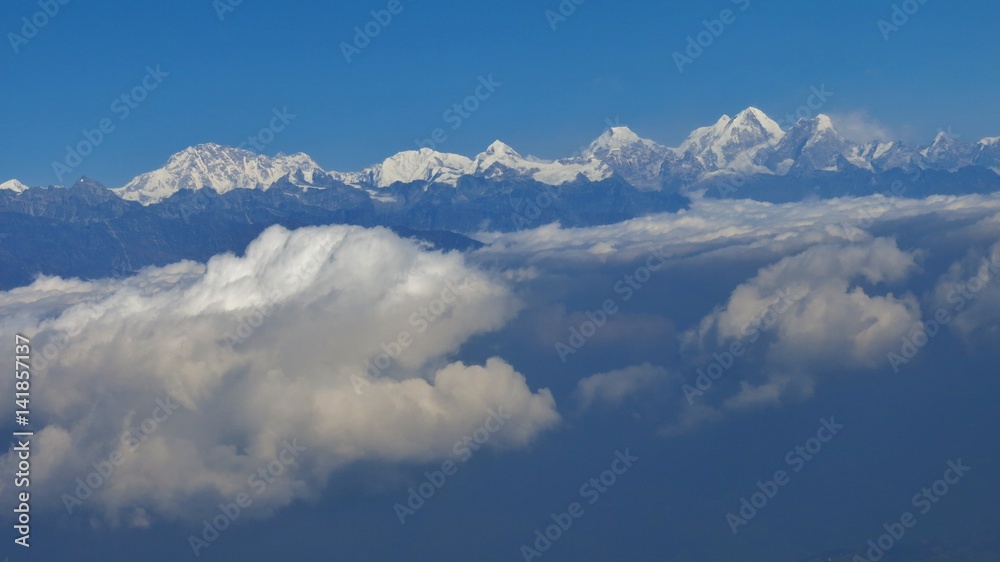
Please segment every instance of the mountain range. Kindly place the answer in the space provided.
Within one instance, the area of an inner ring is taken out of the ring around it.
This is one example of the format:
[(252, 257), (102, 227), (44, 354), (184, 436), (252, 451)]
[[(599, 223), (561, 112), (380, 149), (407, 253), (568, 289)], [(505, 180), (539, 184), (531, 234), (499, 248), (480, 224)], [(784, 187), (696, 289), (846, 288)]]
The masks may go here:
[[(695, 191), (736, 175), (743, 181), (759, 176), (802, 178), (818, 172), (865, 173), (875, 175), (892, 170), (928, 170), (954, 172), (967, 167), (981, 168), (1000, 175), (1000, 137), (985, 138), (975, 143), (965, 143), (941, 131), (929, 146), (910, 146), (898, 141), (851, 142), (840, 135), (831, 119), (823, 114), (800, 120), (785, 131), (761, 110), (750, 107), (731, 117), (724, 115), (713, 124), (693, 130), (678, 147), (668, 147), (640, 137), (626, 126), (612, 127), (576, 156), (551, 161), (523, 155), (498, 140), (473, 158), (424, 148), (400, 152), (359, 172), (325, 171), (307, 154), (266, 156), (243, 149), (208, 143), (191, 147), (171, 156), (163, 167), (140, 175), (113, 192), (123, 199), (146, 205), (157, 204), (183, 190), (210, 189), (221, 195), (236, 189), (267, 189), (285, 180), (305, 191), (341, 184), (367, 191), (376, 201), (388, 197), (382, 190), (396, 184), (441, 185), (457, 187), (463, 178), (531, 182), (554, 186), (577, 182), (592, 183), (615, 177), (642, 191)], [(0, 189), (22, 193), (28, 187), (13, 179), (0, 185)]]
[(331, 224), (383, 226), (441, 249), (466, 249), (479, 244), (468, 235), (485, 231), (506, 232), (557, 222), (568, 228), (609, 224), (649, 214), (682, 211), (697, 197), (744, 198), (773, 202), (889, 193), (909, 197), (943, 194), (993, 193), (1000, 190), (1000, 137), (967, 144), (942, 132), (930, 145), (911, 147), (899, 142), (874, 141), (859, 145), (843, 138), (827, 115), (801, 120), (786, 131), (761, 111), (752, 107), (694, 131), (677, 147), (668, 147), (640, 137), (627, 127), (611, 127), (576, 156), (550, 161), (522, 155), (499, 140), (473, 158), (426, 149), (403, 151), (359, 172), (327, 171), (305, 154), (265, 156), (247, 150), (211, 144), (193, 146), (171, 156), (162, 168), (141, 174), (122, 187), (110, 189), (86, 177), (69, 186), (29, 187), (13, 179), (0, 187), (0, 290), (27, 284), (40, 274), (94, 278), (132, 275), (144, 266), (168, 264), (182, 259), (204, 260), (222, 252), (239, 252), (265, 229), (278, 223), (289, 228)]

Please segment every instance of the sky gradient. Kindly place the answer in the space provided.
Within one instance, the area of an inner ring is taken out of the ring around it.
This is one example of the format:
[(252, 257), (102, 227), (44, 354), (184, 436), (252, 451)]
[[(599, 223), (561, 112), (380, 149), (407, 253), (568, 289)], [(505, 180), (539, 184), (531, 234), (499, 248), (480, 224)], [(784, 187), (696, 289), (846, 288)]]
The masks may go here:
[[(821, 111), (836, 114), (865, 114), (894, 136), (915, 143), (928, 143), (938, 129), (950, 130), (967, 141), (1000, 134), (1000, 118), (994, 108), (1000, 50), (992, 48), (1000, 4), (926, 2), (886, 41), (876, 22), (893, 16), (893, 2), (856, 0), (818, 3), (743, 1), (607, 3), (587, 0), (553, 30), (545, 10), (559, 10), (559, 3), (518, 0), (485, 6), (449, 1), (429, 3), (403, 1), (401, 11), (348, 63), (340, 46), (389, 4), (382, 1), (322, 4), (303, 0), (280, 2), (246, 1), (219, 16), (211, 1), (163, 4), (110, 1), (97, 4), (69, 2), (25, 43), (11, 39), (40, 8), (36, 2), (20, 0), (0, 6), (5, 41), (0, 56), (6, 86), (0, 90), (0, 181), (15, 177), (30, 185), (56, 183), (51, 164), (107, 117), (116, 126), (74, 172), (117, 188), (139, 173), (160, 167), (170, 154), (203, 141), (236, 146), (268, 124), (274, 109), (286, 109), (296, 117), (261, 152), (307, 152), (325, 169), (355, 171), (415, 145), (440, 126), (449, 134), (437, 150), (475, 155), (498, 137), (525, 154), (554, 158), (572, 154), (616, 120), (661, 143), (675, 145), (692, 129), (753, 104), (777, 119), (806, 102), (813, 86), (834, 92)], [(728, 8), (736, 17), (682, 73), (671, 56)], [(123, 119), (110, 108), (114, 100), (142, 82), (147, 66), (157, 66), (170, 75)], [(456, 102), (475, 92), (479, 77), (490, 77), (501, 84), (455, 131), (442, 115)]]

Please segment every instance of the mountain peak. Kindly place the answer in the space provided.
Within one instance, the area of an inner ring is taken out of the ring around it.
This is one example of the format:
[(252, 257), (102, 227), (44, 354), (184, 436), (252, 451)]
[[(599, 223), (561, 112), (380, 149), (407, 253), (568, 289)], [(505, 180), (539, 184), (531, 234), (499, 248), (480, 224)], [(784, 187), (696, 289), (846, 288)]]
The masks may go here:
[(612, 138), (626, 139), (631, 140), (640, 140), (639, 136), (627, 126), (617, 126), (609, 128), (608, 133)]
[(509, 156), (518, 158), (522, 158), (520, 154), (510, 146), (500, 140), (496, 140), (488, 146), (484, 154), (492, 156)]
[(367, 183), (380, 187), (387, 187), (395, 183), (410, 183), (418, 181), (441, 183), (455, 185), (458, 178), (465, 174), (473, 161), (462, 155), (438, 152), (432, 149), (424, 147), (417, 150), (407, 150), (396, 154), (362, 172), (357, 179), (358, 183)]
[(620, 151), (632, 146), (645, 145), (654, 145), (653, 141), (641, 138), (628, 127), (624, 126), (617, 126), (610, 128), (591, 143), (585, 153), (587, 156), (614, 151)]
[(780, 126), (761, 110), (751, 106), (738, 113), (727, 126), (735, 128), (751, 128), (763, 130), (768, 135), (775, 138), (780, 138), (785, 134)]
[(237, 189), (266, 189), (283, 177), (299, 175), (311, 182), (314, 174), (323, 171), (310, 157), (302, 153), (287, 155), (281, 154), (273, 158), (240, 148), (229, 147), (213, 143), (202, 143), (187, 148), (171, 156), (162, 168), (139, 175), (125, 186), (114, 190), (122, 198), (148, 204), (158, 202), (182, 189), (198, 190), (209, 187), (221, 194)]
[(935, 136), (933, 144), (942, 144), (951, 141), (952, 137), (948, 133), (944, 131), (939, 131)]
[(820, 113), (815, 118), (817, 129), (820, 130), (835, 129), (835, 128), (831, 119), (828, 115)]
[(16, 193), (20, 193), (28, 189), (28, 187), (16, 179), (12, 179), (7, 181), (0, 184), (0, 190), (8, 190), (13, 191)]

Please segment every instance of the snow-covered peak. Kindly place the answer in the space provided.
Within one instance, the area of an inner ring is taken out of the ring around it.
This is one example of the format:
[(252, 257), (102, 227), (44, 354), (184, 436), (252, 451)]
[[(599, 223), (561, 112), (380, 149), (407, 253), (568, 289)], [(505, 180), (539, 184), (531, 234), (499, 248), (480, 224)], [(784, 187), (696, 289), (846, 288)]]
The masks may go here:
[(702, 168), (702, 172), (713, 172), (721, 170), (734, 170), (744, 172), (767, 172), (755, 163), (758, 153), (773, 146), (784, 137), (784, 133), (778, 124), (757, 108), (750, 107), (740, 112), (733, 118), (724, 115), (714, 125), (697, 129), (675, 150), (679, 158), (687, 162), (695, 162)]
[(420, 181), (456, 185), (458, 178), (465, 174), (472, 164), (472, 160), (462, 155), (438, 152), (427, 148), (405, 151), (396, 154), (360, 173), (359, 182), (381, 187), (386, 187), (398, 182), (405, 183)]
[(947, 144), (953, 141), (955, 139), (945, 131), (939, 131), (935, 136), (932, 145), (940, 145)]
[(975, 156), (976, 147), (961, 141), (944, 131), (939, 131), (932, 144), (919, 152), (925, 161), (923, 165), (941, 169), (955, 170), (971, 164)]
[(584, 157), (596, 159), (608, 165), (612, 170), (631, 184), (642, 189), (658, 189), (661, 185), (659, 179), (663, 164), (674, 157), (672, 149), (662, 146), (651, 140), (641, 138), (629, 128), (623, 126), (611, 128), (592, 142), (584, 152)]
[(272, 158), (242, 149), (207, 143), (187, 148), (171, 156), (164, 167), (138, 176), (124, 186), (113, 191), (124, 199), (137, 201), (145, 205), (158, 202), (183, 189), (195, 190), (210, 188), (222, 194), (236, 189), (266, 189), (283, 177), (289, 175), (300, 175), (307, 181), (311, 181), (315, 173), (322, 173), (322, 169), (308, 156), (301, 153), (289, 155), (280, 154)]
[(496, 139), (484, 152), (477, 156), (477, 160), (480, 157), (494, 161), (502, 161), (515, 162), (523, 160), (522, 156), (510, 146)]
[[(762, 154), (761, 161), (777, 174), (787, 174), (791, 169), (835, 171), (843, 159), (858, 167), (869, 168), (870, 163), (856, 146), (843, 138), (827, 115), (821, 114), (809, 119), (800, 119), (773, 148)], [(878, 147), (869, 147), (869, 151), (877, 151)]]
[(628, 127), (624, 126), (617, 126), (609, 129), (592, 142), (589, 146), (587, 151), (590, 155), (602, 151), (611, 152), (624, 150), (639, 145), (643, 145), (656, 144), (652, 141), (641, 138)]
[(814, 143), (820, 142), (824, 139), (833, 139), (840, 142), (845, 140), (835, 127), (830, 117), (824, 114), (819, 114), (811, 119), (802, 119), (795, 126), (808, 133), (809, 142)]
[(889, 141), (875, 140), (856, 147), (855, 151), (857, 156), (869, 162), (874, 169), (881, 170), (889, 169), (895, 167), (903, 167), (913, 156), (913, 151), (908, 147), (897, 141)]
[(1000, 137), (987, 137), (980, 140), (977, 144), (984, 146), (994, 146), (1000, 144)]
[(749, 107), (736, 115), (726, 127), (732, 132), (729, 134), (737, 134), (742, 131), (747, 131), (751, 134), (758, 135), (763, 131), (765, 137), (769, 137), (773, 139), (779, 139), (783, 137), (784, 133), (779, 124), (773, 120), (762, 111), (754, 107)]
[(28, 187), (16, 179), (12, 179), (7, 181), (0, 184), (0, 190), (8, 190), (13, 191), (16, 193), (20, 193), (28, 189)]
[(608, 165), (589, 155), (579, 158), (574, 158), (552, 161), (543, 160), (529, 156), (525, 157), (508, 145), (497, 140), (483, 152), (476, 156), (469, 171), (470, 174), (488, 178), (515, 177), (529, 178), (542, 183), (557, 185), (575, 180), (581, 174), (589, 180), (598, 181), (612, 175)]

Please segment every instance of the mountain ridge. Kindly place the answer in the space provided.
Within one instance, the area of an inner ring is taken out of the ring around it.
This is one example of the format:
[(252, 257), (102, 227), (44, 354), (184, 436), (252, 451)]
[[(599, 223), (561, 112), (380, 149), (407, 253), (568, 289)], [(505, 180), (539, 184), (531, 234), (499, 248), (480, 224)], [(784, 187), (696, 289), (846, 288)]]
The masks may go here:
[[(1000, 137), (988, 137), (969, 144), (941, 131), (929, 145), (910, 147), (899, 141), (852, 142), (843, 137), (830, 117), (823, 114), (801, 119), (785, 131), (762, 110), (750, 106), (731, 117), (723, 114), (714, 124), (694, 129), (677, 147), (669, 147), (640, 136), (627, 126), (612, 126), (577, 155), (552, 161), (526, 156), (498, 140), (473, 157), (424, 148), (399, 152), (358, 172), (325, 171), (306, 153), (267, 155), (214, 143), (195, 144), (170, 156), (163, 167), (138, 175), (122, 187), (110, 189), (119, 197), (148, 205), (161, 202), (179, 191), (209, 189), (221, 194), (237, 189), (267, 189), (284, 179), (304, 190), (325, 188), (333, 182), (376, 193), (395, 184), (439, 184), (457, 187), (464, 176), (496, 181), (525, 180), (556, 187), (581, 181), (593, 183), (617, 176), (640, 190), (689, 190), (720, 175), (735, 174), (745, 176), (798, 174), (822, 171), (845, 172), (855, 168), (880, 173), (893, 169), (926, 169), (955, 171), (968, 166), (983, 167), (1000, 175)], [(0, 189), (22, 194), (30, 188), (15, 179), (0, 184)]]

